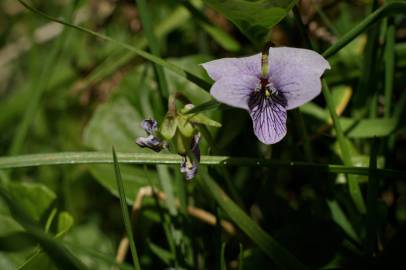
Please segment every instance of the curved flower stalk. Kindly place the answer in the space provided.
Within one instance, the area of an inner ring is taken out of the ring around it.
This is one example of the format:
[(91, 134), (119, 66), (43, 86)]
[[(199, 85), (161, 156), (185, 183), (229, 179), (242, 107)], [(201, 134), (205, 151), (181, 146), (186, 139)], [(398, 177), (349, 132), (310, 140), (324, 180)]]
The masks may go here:
[(296, 108), (316, 97), (321, 92), (321, 83), (320, 78), (326, 69), (330, 69), (329, 63), (319, 54), (311, 50), (285, 47), (269, 48), (268, 54), (261, 54), (257, 54), (249, 57), (235, 58), (224, 58), (202, 64), (208, 74), (215, 82), (210, 91), (211, 95), (218, 101), (234, 107), (245, 109), (249, 112), (253, 122), (254, 133), (263, 144), (273, 144), (279, 142), (286, 134), (287, 110)]

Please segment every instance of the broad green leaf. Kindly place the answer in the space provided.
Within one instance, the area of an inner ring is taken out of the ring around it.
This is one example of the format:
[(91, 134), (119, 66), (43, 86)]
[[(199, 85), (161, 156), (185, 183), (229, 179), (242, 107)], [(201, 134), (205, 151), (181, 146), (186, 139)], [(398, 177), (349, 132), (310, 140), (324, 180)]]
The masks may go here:
[(31, 217), (29, 212), (21, 206), (19, 202), (12, 197), (7, 190), (0, 186), (0, 195), (4, 200), (9, 208), (14, 218), (25, 230), (31, 239), (39, 244), (43, 249), (50, 257), (55, 264), (61, 269), (73, 269), (87, 269), (87, 267), (72, 254), (66, 247), (62, 245), (52, 237), (44, 232), (42, 230), (36, 223), (34, 219)]
[[(115, 245), (111, 239), (101, 230), (101, 226), (97, 220), (98, 219), (90, 219), (86, 223), (74, 226), (64, 238), (64, 242), (73, 250), (77, 253), (80, 259), (87, 263), (90, 269), (107, 270), (111, 270), (111, 266), (115, 259)], [(93, 256), (93, 254), (103, 254), (103, 256)], [(91, 251), (93, 252), (86, 252)]]
[(147, 152), (149, 149), (145, 150), (137, 146), (134, 141), (136, 137), (146, 136), (145, 131), (140, 126), (142, 119), (141, 115), (136, 111), (126, 99), (122, 98), (118, 98), (110, 101), (105, 104), (99, 106), (92, 118), (86, 127), (84, 133), (84, 143), (88, 146), (98, 150), (108, 150), (113, 145), (123, 152)]
[(7, 186), (10, 196), (15, 200), (21, 205), (34, 221), (39, 222), (51, 205), (56, 198), (55, 193), (42, 184), (35, 183), (21, 182), (8, 182)]
[(397, 123), (396, 119), (392, 118), (378, 119), (379, 118), (373, 119), (365, 119), (358, 122), (354, 120), (342, 118), (340, 121), (344, 130), (348, 137), (353, 138), (362, 138), (383, 137), (389, 135), (396, 130)]
[(245, 0), (224, 0), (220, 1), (216, 0), (205, 0), (211, 7), (225, 16), (238, 27), (240, 31), (246, 35), (252, 42), (262, 42), (265, 38), (270, 29), (285, 17), (296, 2), (295, 0), (277, 0), (273, 1), (269, 0), (249, 1)]
[(68, 212), (64, 211), (65, 212), (61, 212), (58, 216), (57, 225), (57, 237), (60, 237), (64, 235), (70, 230), (74, 223), (74, 218)]
[(0, 237), (6, 236), (10, 234), (24, 231), (23, 227), (10, 216), (4, 214), (0, 214)]
[[(18, 270), (44, 269), (57, 269), (52, 262), (48, 255), (41, 250), (42, 249), (37, 248), (34, 252), (23, 264), (18, 267)], [(57, 223), (57, 227), (56, 238), (60, 238), (65, 235), (68, 231), (73, 225), (73, 217), (67, 212), (61, 212), (58, 216)]]

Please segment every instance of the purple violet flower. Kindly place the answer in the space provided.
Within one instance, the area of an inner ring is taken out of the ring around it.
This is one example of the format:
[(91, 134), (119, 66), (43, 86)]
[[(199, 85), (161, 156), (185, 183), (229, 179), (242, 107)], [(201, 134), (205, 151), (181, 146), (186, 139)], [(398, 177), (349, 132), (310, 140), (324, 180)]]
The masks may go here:
[(182, 155), (182, 161), (180, 166), (180, 170), (185, 176), (186, 180), (190, 180), (194, 178), (197, 173), (198, 168), (198, 164), (200, 161), (200, 150), (198, 144), (200, 140), (200, 133), (198, 133), (194, 135), (194, 136), (191, 143), (190, 153), (187, 154), (189, 155)]
[(155, 152), (159, 152), (163, 149), (167, 147), (167, 143), (166, 142), (161, 140), (155, 136), (155, 134), (158, 129), (157, 125), (157, 121), (152, 119), (146, 119), (141, 122), (141, 127), (144, 129), (148, 136), (146, 137), (138, 137), (136, 140), (136, 144), (143, 148), (147, 147), (155, 151)]
[(261, 53), (249, 57), (235, 58), (224, 58), (202, 64), (211, 78), (215, 81), (210, 92), (215, 99), (230, 106), (246, 109), (249, 113), (253, 121), (254, 133), (263, 144), (273, 144), (279, 142), (286, 134), (287, 130), (286, 126), (287, 110), (296, 108), (316, 97), (321, 92), (321, 83), (320, 78), (326, 69), (330, 69), (329, 63), (319, 54), (311, 50), (285, 47), (270, 48), (268, 59), (269, 69), (266, 76), (261, 76)]

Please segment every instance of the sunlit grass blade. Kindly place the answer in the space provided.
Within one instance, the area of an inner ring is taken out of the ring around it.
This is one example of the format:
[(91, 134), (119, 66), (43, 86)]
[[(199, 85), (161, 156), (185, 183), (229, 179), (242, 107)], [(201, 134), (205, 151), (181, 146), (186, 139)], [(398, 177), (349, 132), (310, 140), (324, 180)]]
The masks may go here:
[(15, 201), (10, 196), (3, 186), (0, 186), (0, 195), (4, 200), (4, 201), (9, 208), (11, 213), (13, 217), (26, 231), (28, 236), (34, 241), (38, 243), (41, 247), (48, 255), (56, 266), (60, 269), (67, 270), (81, 270), (88, 269), (84, 264), (69, 251), (66, 247), (62, 245), (51, 236), (42, 231), (38, 225), (36, 225), (27, 212)]
[(117, 183), (117, 185), (119, 192), (120, 202), (122, 211), (124, 224), (126, 229), (127, 235), (129, 241), (130, 247), (131, 252), (135, 269), (137, 270), (141, 270), (141, 269), (135, 243), (134, 240), (132, 228), (125, 195), (123, 183), (121, 176), (120, 170), (115, 150), (114, 151), (114, 147), (112, 151), (113, 155), (114, 167)]
[(366, 248), (370, 256), (374, 256), (377, 248), (377, 243), (378, 235), (377, 237), (378, 229), (378, 217), (377, 213), (378, 203), (378, 188), (379, 184), (377, 174), (376, 176), (377, 162), (377, 140), (378, 139), (374, 138), (372, 145), (369, 164), (370, 171), (369, 173), (367, 195), (367, 204), (366, 227)]
[(185, 70), (178, 66), (168, 62), (162, 59), (144, 51), (136, 47), (123, 42), (119, 41), (107, 36), (77, 25), (69, 23), (49, 15), (29, 5), (25, 2), (21, 0), (18, 0), (22, 5), (32, 12), (52, 21), (68, 26), (91, 35), (110, 42), (114, 42), (124, 48), (134, 52), (143, 58), (147, 60), (162, 66), (167, 69), (192, 82), (203, 89), (210, 90), (211, 84), (204, 79), (197, 76)]
[(396, 1), (398, 2), (392, 2), (387, 4), (376, 10), (376, 11), (369, 15), (361, 22), (357, 25), (350, 31), (346, 34), (342, 36), (339, 40), (325, 51), (322, 55), (327, 58), (332, 56), (344, 47), (373, 24), (376, 23), (385, 17), (396, 14), (406, 14), (406, 2)]
[(282, 269), (307, 269), (302, 263), (261, 228), (242, 210), (238, 207), (210, 177), (208, 174), (207, 169), (201, 168), (200, 175), (197, 180), (199, 185), (201, 186), (206, 193), (214, 198), (216, 202), (222, 209), (245, 234), (278, 266)]
[[(289, 162), (272, 159), (222, 156), (202, 156), (200, 163), (204, 165), (217, 166), (247, 166), (270, 167), (274, 168), (281, 167), (286, 167), (303, 171), (310, 171), (315, 170), (319, 172), (340, 173), (344, 173), (362, 175), (368, 175), (369, 169), (366, 167), (359, 167), (331, 164), (326, 164), (303, 162), (297, 162), (293, 161)], [(58, 153), (36, 154), (5, 157), (0, 157), (0, 169), (30, 167), (50, 165), (96, 164), (112, 164), (111, 154), (107, 152), (60, 152)], [(117, 153), (120, 163), (129, 164), (154, 164), (179, 165), (181, 161), (181, 156), (173, 154), (152, 154), (130, 153)], [(406, 172), (402, 171), (387, 169), (376, 169), (377, 174), (381, 176), (397, 176), (403, 179), (406, 177)]]

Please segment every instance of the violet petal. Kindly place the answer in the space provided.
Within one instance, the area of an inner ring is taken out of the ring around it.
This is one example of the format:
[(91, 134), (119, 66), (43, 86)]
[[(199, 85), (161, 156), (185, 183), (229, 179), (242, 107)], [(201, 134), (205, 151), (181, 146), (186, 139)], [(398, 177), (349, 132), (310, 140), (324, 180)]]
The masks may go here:
[(258, 78), (254, 76), (243, 74), (239, 74), (235, 76), (224, 76), (219, 80), (214, 83), (209, 93), (217, 100), (228, 105), (248, 110), (248, 100), (250, 95), (255, 88), (258, 82)]
[(148, 135), (153, 134), (155, 133), (158, 128), (158, 125), (156, 120), (152, 119), (146, 119), (141, 122), (141, 126), (145, 131)]
[(255, 134), (262, 143), (267, 144), (273, 144), (279, 142), (286, 134), (287, 130), (286, 126), (287, 112), (285, 107), (286, 103), (285, 99), (282, 95), (276, 96), (269, 98), (264, 97), (262, 94), (254, 92), (251, 96), (249, 100), (249, 112), (253, 122), (253, 128)]
[(256, 76), (260, 73), (260, 64), (261, 58), (260, 53), (252, 56), (247, 57), (235, 58), (224, 58), (212, 61), (202, 64), (203, 68), (207, 71), (208, 75), (214, 80), (217, 81), (224, 77), (231, 76), (235, 76), (237, 77), (243, 74), (247, 75)]
[(136, 140), (136, 144), (141, 147), (144, 148), (149, 148), (155, 151), (155, 152), (159, 152), (163, 149), (166, 148), (166, 143), (160, 140), (153, 135), (149, 135), (148, 137), (138, 137)]
[(283, 93), (287, 101), (286, 109), (290, 110), (299, 106), (315, 98), (321, 92), (321, 83), (320, 78), (326, 69), (330, 69), (329, 63), (319, 54), (311, 50), (285, 47), (280, 47), (276, 48), (270, 48), (269, 55), (270, 79), (278, 90)]
[(180, 170), (185, 176), (186, 180), (190, 180), (194, 178), (197, 173), (198, 165), (198, 163), (194, 158), (193, 161), (189, 162), (187, 157), (183, 157), (182, 162), (180, 166)]

